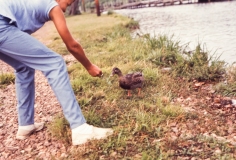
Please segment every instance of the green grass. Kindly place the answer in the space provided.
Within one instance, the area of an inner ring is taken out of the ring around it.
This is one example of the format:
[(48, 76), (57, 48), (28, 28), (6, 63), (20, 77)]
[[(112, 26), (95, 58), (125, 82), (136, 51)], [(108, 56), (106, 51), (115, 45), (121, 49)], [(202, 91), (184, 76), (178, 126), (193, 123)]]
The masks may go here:
[[(214, 155), (207, 151), (203, 154), (197, 152), (191, 148), (181, 148), (177, 147), (179, 141), (183, 145), (190, 141), (180, 137), (174, 140), (167, 136), (172, 134), (172, 129), (167, 125), (175, 122), (183, 124), (187, 121), (195, 121), (200, 119), (197, 113), (187, 113), (181, 105), (172, 101), (182, 95), (188, 95), (194, 92), (192, 80), (211, 81), (220, 81), (225, 73), (224, 63), (210, 57), (207, 51), (202, 50), (200, 45), (196, 46), (196, 50), (188, 54), (179, 46), (179, 42), (172, 41), (172, 38), (165, 35), (158, 37), (151, 37), (147, 35), (139, 38), (133, 39), (130, 34), (137, 23), (132, 20), (114, 14), (98, 16), (88, 14), (66, 18), (67, 22), (74, 36), (83, 46), (89, 59), (101, 68), (104, 74), (103, 78), (95, 78), (90, 76), (80, 63), (76, 63), (69, 67), (68, 71), (70, 75), (72, 86), (78, 99), (78, 101), (89, 124), (101, 127), (112, 127), (114, 130), (114, 134), (106, 139), (98, 141), (91, 141), (83, 150), (79, 147), (69, 152), (69, 158), (74, 159), (109, 159), (175, 159), (180, 155), (183, 157), (189, 156), (201, 158), (214, 158), (223, 159), (231, 156), (232, 151), (229, 146), (219, 143), (215, 143), (213, 148), (219, 146), (224, 153), (220, 155)], [(136, 89), (132, 93), (133, 97), (127, 98), (127, 92), (118, 87), (118, 78), (110, 76), (113, 67), (117, 67), (121, 69), (124, 74), (138, 71), (142, 71), (145, 77), (145, 83), (142, 92), (142, 96), (138, 97)], [(69, 127), (63, 117), (57, 118), (50, 124), (49, 130), (51, 135), (69, 145), (71, 144)], [(59, 37), (55, 35), (54, 40), (48, 46), (52, 48), (61, 54), (68, 54)], [(203, 143), (210, 144), (210, 140), (201, 139), (192, 134), (193, 139), (190, 145), (198, 145)], [(163, 67), (171, 67), (170, 71), (166, 73), (161, 72)]]
[(234, 64), (230, 66), (226, 69), (227, 73), (224, 78), (224, 81), (221, 82), (214, 86), (215, 90), (219, 93), (226, 96), (236, 96), (236, 70), (235, 70), (236, 68)]
[(10, 73), (1, 73), (0, 76), (0, 88), (3, 88), (10, 84), (15, 82), (15, 78), (14, 74)]
[(54, 118), (54, 122), (48, 126), (48, 128), (49, 134), (53, 137), (54, 137), (59, 140), (64, 144), (67, 146), (71, 144), (71, 130), (70, 130), (68, 121), (64, 118), (64, 116), (60, 114), (61, 115), (56, 115)]

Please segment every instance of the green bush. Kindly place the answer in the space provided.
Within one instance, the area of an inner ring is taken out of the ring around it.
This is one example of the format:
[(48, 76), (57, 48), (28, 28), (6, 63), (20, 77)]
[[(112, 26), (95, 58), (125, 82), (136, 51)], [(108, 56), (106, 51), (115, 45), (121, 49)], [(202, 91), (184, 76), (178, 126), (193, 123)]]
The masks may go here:
[(114, 11), (112, 10), (108, 10), (107, 15), (113, 15), (114, 13)]
[(181, 62), (176, 64), (178, 65), (173, 66), (174, 72), (175, 70), (177, 76), (183, 76), (189, 79), (195, 79), (201, 81), (206, 81), (204, 80), (213, 81), (218, 81), (222, 78), (226, 71), (225, 68), (225, 62), (217, 60), (219, 59), (217, 58), (213, 58), (213, 56), (210, 56), (209, 53), (202, 50), (200, 45), (198, 45), (195, 50), (195, 51), (187, 53), (183, 61), (179, 61)]
[(126, 24), (125, 27), (131, 29), (132, 30), (139, 29), (139, 22), (134, 20), (135, 19), (131, 19), (129, 22), (129, 23)]
[(201, 48), (200, 44), (197, 45), (194, 51), (187, 52), (180, 46), (178, 40), (176, 43), (173, 39), (173, 36), (169, 37), (165, 35), (157, 37), (151, 37), (147, 34), (148, 35), (144, 35), (144, 40), (147, 45), (147, 50), (149, 53), (148, 60), (149, 60), (156, 65), (160, 67), (170, 67), (174, 76), (179, 77), (184, 77), (188, 79), (195, 79), (201, 81), (209, 80), (214, 81), (218, 80), (224, 76), (225, 72), (225, 62), (219, 60), (208, 53)]

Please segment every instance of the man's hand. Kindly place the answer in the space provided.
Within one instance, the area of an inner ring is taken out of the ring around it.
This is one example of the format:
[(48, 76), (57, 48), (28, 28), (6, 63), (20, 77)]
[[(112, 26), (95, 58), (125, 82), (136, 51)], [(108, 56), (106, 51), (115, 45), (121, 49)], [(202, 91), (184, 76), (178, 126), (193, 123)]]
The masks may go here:
[(92, 65), (87, 68), (86, 68), (89, 74), (94, 77), (102, 77), (103, 74), (100, 68), (97, 66), (93, 64)]

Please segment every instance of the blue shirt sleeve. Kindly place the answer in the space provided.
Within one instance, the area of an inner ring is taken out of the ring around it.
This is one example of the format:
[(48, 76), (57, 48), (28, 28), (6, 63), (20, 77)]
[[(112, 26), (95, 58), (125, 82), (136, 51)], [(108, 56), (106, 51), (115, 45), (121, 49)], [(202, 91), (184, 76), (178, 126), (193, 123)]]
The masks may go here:
[(37, 5), (36, 5), (38, 8), (38, 14), (42, 16), (42, 18), (46, 20), (46, 21), (50, 20), (49, 14), (52, 8), (53, 8), (59, 4), (54, 0), (39, 0)]
[(58, 5), (58, 3), (54, 0), (16, 0), (0, 0), (1, 9), (0, 11), (0, 15), (7, 17), (11, 19), (21, 31), (25, 32), (30, 34), (36, 31), (43, 26), (46, 22), (50, 20), (49, 14), (52, 8)]

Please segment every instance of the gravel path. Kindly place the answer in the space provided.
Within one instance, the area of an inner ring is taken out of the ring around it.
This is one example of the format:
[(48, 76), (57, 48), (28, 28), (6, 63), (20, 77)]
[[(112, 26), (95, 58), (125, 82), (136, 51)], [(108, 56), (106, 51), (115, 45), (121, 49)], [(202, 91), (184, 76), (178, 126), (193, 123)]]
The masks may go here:
[[(37, 158), (50, 159), (51, 155), (57, 158), (61, 157), (66, 157), (66, 150), (68, 149), (62, 143), (58, 142), (50, 137), (48, 137), (47, 130), (47, 126), (42, 131), (32, 134), (28, 139), (20, 141), (15, 139), (16, 134), (18, 126), (16, 104), (15, 84), (10, 84), (4, 89), (0, 89), (0, 153), (0, 160), (11, 159), (33, 159)], [(36, 70), (35, 79), (36, 92), (35, 113), (35, 122), (43, 122), (47, 123), (51, 122), (54, 116), (62, 111), (59, 104), (46, 79), (42, 73)], [(42, 38), (50, 32), (50, 28), (52, 27), (52, 23), (48, 22), (45, 26), (36, 32), (33, 36), (35, 37), (45, 44), (51, 42)], [(0, 61), (0, 73), (7, 72), (14, 73), (14, 70), (8, 65), (2, 61)], [(63, 57), (67, 61), (76, 61), (71, 55)]]

